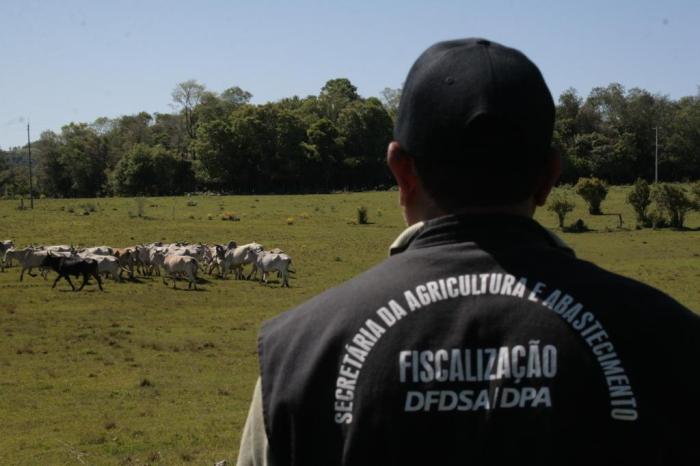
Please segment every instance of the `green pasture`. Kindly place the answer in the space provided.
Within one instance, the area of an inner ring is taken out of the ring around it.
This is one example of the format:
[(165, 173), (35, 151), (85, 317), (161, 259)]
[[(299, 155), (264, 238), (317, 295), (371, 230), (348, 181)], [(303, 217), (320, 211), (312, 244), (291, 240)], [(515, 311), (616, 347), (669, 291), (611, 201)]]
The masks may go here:
[[(279, 247), (292, 256), (296, 272), (288, 290), (273, 281), (267, 287), (256, 282), (203, 278), (200, 291), (172, 290), (158, 279), (140, 278), (136, 282), (119, 284), (106, 280), (104, 294), (91, 284), (82, 293), (73, 293), (64, 281), (54, 290), (40, 277), (26, 277), (20, 284), (17, 266), (0, 273), (0, 465), (123, 464), (210, 464), (225, 459), (235, 463), (239, 439), (257, 373), (256, 336), (261, 322), (372, 266), (386, 256), (387, 247), (403, 227), (395, 191), (345, 194), (290, 196), (204, 196), (137, 199), (128, 198), (37, 200), (35, 210), (17, 210), (17, 200), (0, 201), (0, 240), (13, 238), (19, 247), (29, 243), (126, 246), (151, 241), (238, 242), (258, 241), (268, 248)], [(623, 228), (618, 228), (618, 215), (589, 216), (581, 199), (566, 223), (582, 218), (593, 231), (576, 234), (559, 233), (583, 258), (658, 287), (692, 309), (700, 312), (700, 214), (689, 215), (686, 231), (636, 230), (633, 211), (624, 203), (625, 188), (613, 188), (602, 207), (607, 214), (623, 214)], [(555, 214), (541, 209), (536, 218), (547, 227), (557, 230)], [(355, 224), (357, 207), (367, 206), (370, 225)], [(222, 214), (238, 216), (240, 221), (221, 221)]]

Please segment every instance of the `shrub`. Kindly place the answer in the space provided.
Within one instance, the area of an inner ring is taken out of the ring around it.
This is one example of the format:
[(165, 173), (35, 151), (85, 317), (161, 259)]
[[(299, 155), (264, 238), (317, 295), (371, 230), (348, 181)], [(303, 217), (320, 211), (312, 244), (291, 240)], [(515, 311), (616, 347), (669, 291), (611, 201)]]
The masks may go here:
[(668, 228), (670, 225), (667, 219), (662, 215), (656, 211), (652, 211), (647, 215), (647, 220), (644, 225), (645, 226), (653, 228), (653, 229)]
[(590, 230), (583, 220), (579, 218), (573, 223), (567, 227), (563, 228), (566, 232), (575, 233), (581, 233), (590, 231)]
[(598, 178), (593, 177), (591, 178), (580, 178), (575, 186), (576, 193), (580, 195), (585, 200), (588, 205), (590, 214), (594, 215), (598, 215), (602, 214), (600, 206), (603, 200), (606, 198), (608, 190), (606, 183)]
[(564, 192), (555, 192), (550, 196), (547, 210), (553, 212), (557, 215), (559, 222), (559, 227), (564, 229), (565, 216), (575, 208), (575, 203), (569, 199), (567, 194)]
[(655, 202), (659, 210), (668, 216), (670, 226), (674, 228), (683, 228), (686, 214), (696, 207), (694, 202), (688, 195), (684, 188), (665, 183), (654, 185), (652, 192), (652, 198)]
[(700, 180), (698, 181), (697, 181), (691, 185), (691, 191), (693, 195), (693, 200), (695, 204), (695, 210), (699, 210), (700, 212)]
[(139, 197), (134, 200), (135, 203), (137, 208), (137, 216), (140, 217), (144, 217), (144, 212), (147, 201), (145, 198)]
[(293, 225), (294, 223), (294, 219), (295, 221), (294, 217), (288, 217), (286, 220), (287, 225)]
[(96, 212), (97, 208), (95, 204), (93, 203), (83, 203), (85, 204), (80, 204), (79, 207), (84, 210), (82, 211), (89, 212)]
[(364, 206), (360, 206), (357, 210), (357, 223), (360, 224), (367, 224), (368, 222), (368, 212), (366, 207)]
[(648, 183), (644, 179), (638, 178), (632, 188), (627, 197), (627, 202), (634, 208), (637, 218), (637, 222), (643, 225), (648, 224), (647, 209), (651, 202), (651, 191)]

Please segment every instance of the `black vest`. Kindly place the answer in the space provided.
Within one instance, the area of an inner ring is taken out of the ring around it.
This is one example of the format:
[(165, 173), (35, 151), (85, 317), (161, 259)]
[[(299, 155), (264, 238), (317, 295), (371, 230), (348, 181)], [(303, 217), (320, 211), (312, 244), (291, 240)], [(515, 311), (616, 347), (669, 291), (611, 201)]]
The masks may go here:
[(663, 293), (579, 260), (533, 220), (507, 216), (451, 216), (430, 221), (414, 236), (406, 250), (357, 277), (264, 324), (259, 341), (264, 414), (271, 451), (277, 465), (438, 465), (537, 464), (541, 465), (700, 464), (694, 427), (700, 412), (696, 386), (700, 347), (700, 319)]

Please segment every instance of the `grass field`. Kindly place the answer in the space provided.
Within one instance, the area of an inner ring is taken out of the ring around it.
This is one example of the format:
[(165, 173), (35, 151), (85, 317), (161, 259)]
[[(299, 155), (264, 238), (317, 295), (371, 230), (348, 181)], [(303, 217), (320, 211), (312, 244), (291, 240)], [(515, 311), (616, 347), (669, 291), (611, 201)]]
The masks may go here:
[[(170, 289), (157, 280), (142, 278), (136, 283), (117, 284), (107, 280), (104, 294), (89, 285), (83, 293), (72, 293), (64, 281), (53, 291), (50, 282), (27, 276), (21, 284), (16, 266), (0, 275), (0, 465), (107, 464), (210, 464), (225, 459), (235, 462), (240, 433), (257, 373), (256, 338), (260, 323), (379, 262), (403, 226), (395, 192), (370, 193), (296, 196), (252, 196), (130, 199), (38, 200), (34, 210), (17, 211), (18, 201), (0, 201), (0, 240), (13, 238), (19, 247), (28, 243), (126, 246), (150, 241), (259, 242), (268, 248), (280, 247), (293, 257), (296, 274), (289, 289), (280, 289), (278, 282), (264, 286), (256, 282), (204, 279), (199, 292)], [(588, 216), (581, 200), (567, 222), (581, 218), (594, 230), (585, 234), (560, 234), (583, 258), (660, 288), (693, 310), (700, 311), (700, 214), (687, 218), (688, 231), (634, 230), (634, 213), (624, 202), (624, 188), (613, 188), (602, 209), (607, 213), (621, 213), (626, 224), (619, 230), (617, 215)], [(354, 225), (358, 206), (368, 207), (370, 225)], [(554, 214), (541, 210), (536, 219), (554, 230), (557, 224)], [(221, 221), (220, 214), (228, 212), (240, 217), (241, 221)], [(136, 216), (141, 201), (143, 217)], [(79, 214), (94, 209), (90, 215)]]

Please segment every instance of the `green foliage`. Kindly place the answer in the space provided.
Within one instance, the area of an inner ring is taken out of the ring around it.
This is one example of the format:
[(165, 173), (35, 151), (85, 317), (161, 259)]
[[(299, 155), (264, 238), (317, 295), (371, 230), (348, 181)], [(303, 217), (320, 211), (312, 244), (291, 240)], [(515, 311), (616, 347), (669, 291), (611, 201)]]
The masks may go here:
[(564, 157), (563, 181), (572, 182), (582, 176), (592, 176), (605, 179), (612, 183), (631, 183), (638, 178), (652, 178), (654, 173), (655, 128), (659, 128), (659, 171), (666, 180), (700, 179), (700, 136), (696, 130), (700, 125), (700, 99), (696, 96), (682, 98), (673, 102), (667, 97), (636, 88), (626, 90), (619, 84), (613, 83), (605, 87), (594, 88), (585, 100), (579, 97), (574, 89), (568, 89), (560, 96), (555, 125), (554, 142)]
[(692, 184), (690, 189), (693, 196), (693, 200), (695, 205), (695, 210), (696, 210), (700, 211), (700, 180)]
[(134, 202), (136, 207), (136, 216), (140, 218), (144, 218), (145, 217), (145, 213), (146, 199), (142, 197), (134, 198)]
[(171, 94), (173, 100), (176, 105), (180, 107), (183, 115), (186, 131), (190, 138), (195, 138), (195, 129), (196, 120), (194, 111), (197, 106), (202, 100), (206, 92), (206, 87), (195, 80), (191, 79), (177, 84)]
[(564, 228), (566, 215), (575, 209), (576, 204), (571, 200), (566, 192), (559, 190), (551, 194), (548, 200), (547, 210), (555, 213), (557, 216), (560, 228)]
[(665, 183), (660, 183), (653, 186), (651, 195), (659, 210), (668, 216), (670, 227), (683, 229), (687, 213), (697, 208), (694, 202), (688, 195), (687, 191), (681, 186)]
[(568, 226), (564, 228), (564, 231), (571, 233), (582, 233), (590, 231), (589, 227), (586, 224), (584, 220), (579, 218), (574, 222)]
[(339, 78), (328, 80), (321, 90), (319, 97), (321, 116), (335, 122), (340, 112), (348, 105), (352, 102), (360, 100), (356, 87), (346, 78)]
[[(89, 197), (101, 194), (106, 191), (107, 178), (106, 176), (108, 149), (105, 139), (99, 135), (89, 125), (82, 123), (78, 124), (72, 123), (62, 128), (61, 143), (58, 153), (58, 162), (55, 166), (56, 172), (43, 173), (44, 178), (55, 176), (63, 183), (69, 182), (66, 195), (70, 197)], [(48, 170), (52, 167), (44, 167)]]
[(580, 178), (574, 188), (577, 194), (581, 196), (585, 200), (588, 205), (590, 214), (595, 215), (602, 215), (601, 206), (602, 201), (607, 197), (608, 188), (605, 182), (597, 178), (593, 177), (591, 178)]
[(369, 223), (368, 218), (368, 211), (366, 207), (364, 206), (360, 206), (357, 210), (357, 223), (361, 225), (367, 224)]
[(394, 89), (387, 87), (381, 91), (381, 99), (385, 109), (388, 114), (393, 121), (395, 121), (398, 111), (402, 89), (400, 88)]
[(651, 203), (651, 191), (648, 183), (643, 179), (639, 177), (634, 184), (627, 197), (627, 201), (634, 209), (638, 223), (643, 225), (648, 222), (647, 214), (646, 212), (648, 207)]
[(150, 147), (143, 144), (137, 144), (131, 148), (117, 164), (112, 174), (112, 186), (115, 193), (122, 195), (162, 195), (174, 193), (180, 193), (192, 187), (191, 171), (189, 167), (189, 162), (181, 159), (173, 154), (162, 146), (154, 146)]
[[(72, 123), (56, 133), (48, 132), (32, 143), (37, 191), (51, 197), (69, 197), (142, 194), (147, 195), (177, 194), (186, 191), (213, 191), (233, 193), (309, 193), (385, 188), (393, 183), (384, 158), (402, 90), (385, 88), (379, 98), (359, 96), (357, 89), (346, 77), (328, 80), (316, 95), (294, 96), (261, 105), (250, 104), (251, 93), (232, 85), (218, 94), (193, 79), (177, 84), (172, 94), (176, 113), (139, 113), (112, 118), (99, 117), (92, 123)], [(631, 183), (636, 179), (653, 177), (655, 127), (659, 128), (659, 171), (664, 180), (700, 179), (700, 99), (696, 96), (672, 100), (637, 88), (625, 90), (619, 83), (593, 89), (587, 97), (579, 97), (574, 89), (566, 89), (559, 98), (553, 143), (563, 158), (562, 182), (572, 183), (582, 177), (596, 177), (614, 183)], [(29, 193), (25, 148), (13, 148), (0, 155), (0, 195), (13, 196)]]
[(250, 99), (252, 98), (252, 94), (244, 90), (237, 86), (234, 86), (223, 91), (220, 96), (220, 99), (225, 102), (230, 104), (235, 107), (249, 103)]

